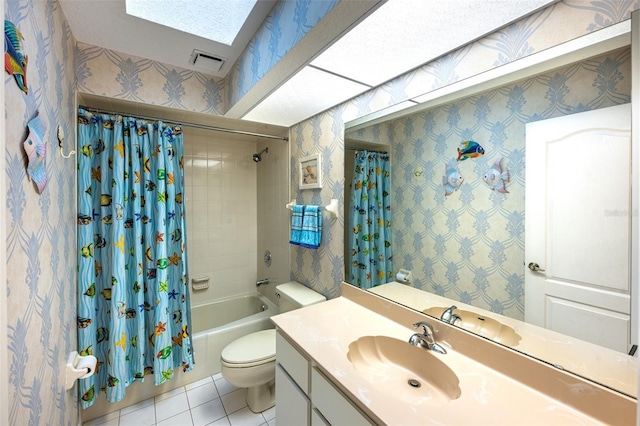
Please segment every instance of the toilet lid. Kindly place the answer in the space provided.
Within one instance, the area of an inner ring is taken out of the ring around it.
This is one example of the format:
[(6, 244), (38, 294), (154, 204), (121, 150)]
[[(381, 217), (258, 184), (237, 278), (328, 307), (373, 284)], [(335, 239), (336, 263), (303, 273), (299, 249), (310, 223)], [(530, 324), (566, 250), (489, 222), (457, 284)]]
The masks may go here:
[(268, 361), (275, 359), (276, 347), (276, 333), (275, 329), (270, 329), (252, 333), (236, 340), (225, 347), (222, 352), (221, 357), (223, 361), (233, 364), (247, 364), (262, 361)]

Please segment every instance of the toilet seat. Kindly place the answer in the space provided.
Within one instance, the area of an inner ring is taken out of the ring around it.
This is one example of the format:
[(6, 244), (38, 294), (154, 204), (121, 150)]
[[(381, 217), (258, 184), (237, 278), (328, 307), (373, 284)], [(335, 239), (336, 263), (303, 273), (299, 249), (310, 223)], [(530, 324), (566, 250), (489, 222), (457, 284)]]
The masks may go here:
[(275, 361), (276, 345), (276, 333), (275, 329), (269, 329), (256, 332), (250, 334), (242, 337), (232, 342), (224, 348), (221, 354), (221, 360), (230, 367), (241, 368), (256, 366)]

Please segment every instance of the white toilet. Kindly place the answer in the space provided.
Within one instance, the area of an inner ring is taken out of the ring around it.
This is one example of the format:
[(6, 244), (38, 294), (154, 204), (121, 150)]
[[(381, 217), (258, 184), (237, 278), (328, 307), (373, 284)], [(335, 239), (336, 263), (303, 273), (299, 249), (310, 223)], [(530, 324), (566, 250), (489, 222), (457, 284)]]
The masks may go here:
[[(274, 328), (255, 332), (237, 339), (225, 347), (221, 354), (221, 374), (231, 384), (240, 388), (248, 388), (246, 398), (247, 404), (253, 412), (258, 413), (273, 407), (275, 403), (275, 370), (276, 332)], [(293, 281), (276, 286), (280, 314), (327, 300), (324, 296), (297, 282)]]

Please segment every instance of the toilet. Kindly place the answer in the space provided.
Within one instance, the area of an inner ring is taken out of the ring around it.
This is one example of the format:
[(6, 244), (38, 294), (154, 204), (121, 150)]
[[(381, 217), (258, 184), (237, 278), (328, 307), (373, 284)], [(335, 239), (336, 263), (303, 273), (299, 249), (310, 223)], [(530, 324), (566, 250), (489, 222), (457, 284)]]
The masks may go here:
[[(247, 388), (246, 402), (251, 411), (257, 413), (267, 410), (275, 405), (275, 373), (276, 333), (275, 328), (251, 333), (232, 342), (224, 348), (221, 354), (221, 372), (226, 381), (238, 388)], [(293, 281), (276, 286), (276, 292), (280, 313), (319, 303), (326, 300), (324, 296), (297, 282)]]

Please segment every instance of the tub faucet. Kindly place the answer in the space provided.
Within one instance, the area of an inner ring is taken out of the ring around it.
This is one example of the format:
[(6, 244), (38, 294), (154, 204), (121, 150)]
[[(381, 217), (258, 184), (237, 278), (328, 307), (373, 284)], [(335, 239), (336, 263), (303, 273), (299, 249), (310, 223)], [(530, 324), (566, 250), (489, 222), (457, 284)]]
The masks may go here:
[(442, 354), (446, 354), (447, 352), (442, 346), (435, 342), (435, 336), (433, 328), (429, 323), (422, 321), (413, 324), (413, 327), (417, 329), (422, 326), (423, 330), (423, 334), (417, 333), (413, 334), (409, 339), (409, 343), (415, 346), (421, 346), (425, 348)]
[(259, 280), (256, 282), (256, 286), (259, 287), (262, 285), (270, 284), (269, 283), (269, 279), (267, 278)]
[(457, 307), (456, 305), (452, 305), (452, 306), (446, 309), (442, 314), (440, 319), (443, 321), (448, 323), (454, 325), (456, 321), (461, 319), (461, 317), (456, 314), (453, 314), (453, 311), (458, 308)]

